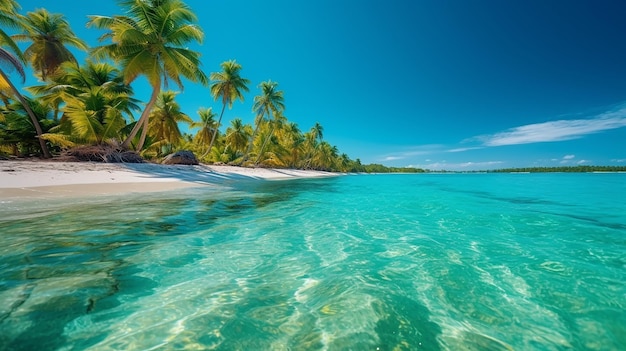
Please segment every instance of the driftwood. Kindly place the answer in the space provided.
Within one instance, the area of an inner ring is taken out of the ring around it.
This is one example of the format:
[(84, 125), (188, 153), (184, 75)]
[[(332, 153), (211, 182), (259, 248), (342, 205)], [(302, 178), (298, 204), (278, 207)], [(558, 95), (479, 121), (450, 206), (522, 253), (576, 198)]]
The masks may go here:
[(62, 152), (60, 157), (56, 159), (63, 161), (94, 162), (114, 163), (143, 163), (144, 161), (139, 154), (133, 151), (128, 151), (107, 145), (93, 145), (91, 146), (81, 146), (67, 150)]

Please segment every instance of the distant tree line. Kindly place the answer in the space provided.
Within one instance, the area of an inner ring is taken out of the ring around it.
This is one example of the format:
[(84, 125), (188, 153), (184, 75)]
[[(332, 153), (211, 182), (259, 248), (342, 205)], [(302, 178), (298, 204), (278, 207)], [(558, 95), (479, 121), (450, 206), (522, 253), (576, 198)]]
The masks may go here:
[(548, 167), (534, 167), (514, 168), (510, 168), (491, 170), (485, 172), (494, 173), (506, 173), (519, 172), (542, 173), (552, 173), (559, 172), (574, 173), (597, 172), (626, 172), (626, 166), (605, 166), (583, 165), (577, 166), (570, 166)]
[(360, 172), (372, 173), (423, 173), (426, 171), (418, 168), (410, 167), (391, 167), (385, 166), (381, 164), (369, 164), (364, 166)]
[(358, 159), (351, 165), (355, 167), (349, 171), (353, 172), (374, 173), (560, 173), (576, 173), (599, 172), (626, 172), (626, 166), (599, 166), (587, 165), (571, 166), (549, 167), (532, 167), (508, 168), (489, 170), (466, 171), (433, 170), (408, 167), (389, 167), (379, 164), (375, 164), (361, 165)]

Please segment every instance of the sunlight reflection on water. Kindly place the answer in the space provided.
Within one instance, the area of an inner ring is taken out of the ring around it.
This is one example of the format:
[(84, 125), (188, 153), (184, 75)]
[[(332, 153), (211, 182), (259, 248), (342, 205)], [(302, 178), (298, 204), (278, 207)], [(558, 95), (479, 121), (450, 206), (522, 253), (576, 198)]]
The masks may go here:
[[(625, 223), (622, 179), (607, 178), (606, 191), (594, 183), (596, 199), (570, 198), (556, 190), (565, 182), (597, 182), (597, 178), (541, 179), (552, 190), (550, 199), (528, 184), (508, 185), (506, 174), (486, 179), (471, 177), (401, 176), (395, 175), (281, 182), (256, 182), (226, 191), (194, 190), (129, 199), (119, 197), (41, 204), (12, 203), (0, 226), (0, 348), (20, 350), (33, 349), (84, 350), (151, 349), (269, 349), (278, 350), (343, 349), (448, 350), (575, 349), (613, 350), (626, 343), (626, 289), (623, 283), (626, 247), (621, 226)], [(586, 220), (595, 210), (598, 195), (616, 211)]]

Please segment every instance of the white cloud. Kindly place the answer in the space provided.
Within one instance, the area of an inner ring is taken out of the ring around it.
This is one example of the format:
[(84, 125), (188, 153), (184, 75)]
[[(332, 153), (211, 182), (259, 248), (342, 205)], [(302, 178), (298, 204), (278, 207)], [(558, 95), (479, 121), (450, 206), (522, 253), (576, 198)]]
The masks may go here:
[(483, 149), (483, 147), (467, 147), (463, 148), (458, 148), (447, 150), (447, 152), (455, 153), (458, 152), (462, 152), (472, 150)]
[(503, 163), (501, 162), (503, 161), (490, 161), (486, 162), (467, 162), (458, 164), (460, 168), (475, 167), (490, 166)]
[(438, 144), (431, 144), (429, 145), (424, 145), (420, 146), (412, 147), (406, 150), (402, 151), (395, 152), (390, 154), (381, 156), (379, 159), (381, 161), (391, 161), (404, 159), (416, 156), (425, 155), (431, 154), (440, 150), (444, 147)]
[(406, 167), (411, 167), (424, 169), (435, 170), (449, 170), (453, 171), (472, 170), (480, 170), (492, 168), (491, 166), (493, 166), (504, 163), (501, 161), (471, 162), (453, 163), (449, 163), (446, 161), (433, 162), (435, 163), (416, 165), (410, 165)]
[(613, 159), (610, 161), (620, 163), (626, 162), (626, 159)]
[(591, 163), (590, 162), (589, 160), (580, 160), (576, 163), (579, 165), (587, 163)]
[(626, 126), (626, 107), (616, 111), (604, 113), (590, 119), (562, 120), (526, 125), (517, 127), (491, 135), (478, 136), (477, 139), (482, 140), (484, 145), (489, 146), (498, 146), (560, 141), (570, 140), (580, 138), (586, 135), (613, 129), (621, 128)]
[(565, 155), (563, 158), (563, 160), (570, 160), (575, 158), (575, 155)]

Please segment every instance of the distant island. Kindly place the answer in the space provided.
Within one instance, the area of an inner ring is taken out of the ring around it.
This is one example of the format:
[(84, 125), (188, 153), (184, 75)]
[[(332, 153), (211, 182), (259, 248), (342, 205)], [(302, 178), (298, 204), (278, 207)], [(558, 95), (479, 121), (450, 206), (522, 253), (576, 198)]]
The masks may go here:
[(571, 166), (549, 167), (534, 167), (508, 168), (489, 170), (465, 171), (433, 170), (409, 167), (389, 167), (378, 164), (369, 164), (360, 166), (360, 172), (373, 173), (578, 173), (601, 172), (626, 172), (626, 166), (601, 166), (587, 165)]
[(626, 172), (626, 166), (604, 166), (582, 165), (577, 166), (572, 166), (550, 167), (536, 167), (514, 168), (510, 168), (491, 170), (485, 172), (496, 173), (523, 173), (553, 173), (557, 172), (570, 173), (578, 173), (601, 172)]

